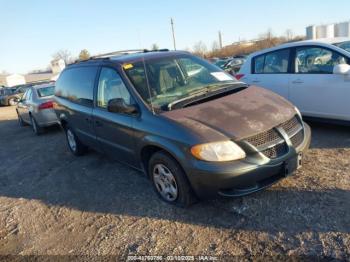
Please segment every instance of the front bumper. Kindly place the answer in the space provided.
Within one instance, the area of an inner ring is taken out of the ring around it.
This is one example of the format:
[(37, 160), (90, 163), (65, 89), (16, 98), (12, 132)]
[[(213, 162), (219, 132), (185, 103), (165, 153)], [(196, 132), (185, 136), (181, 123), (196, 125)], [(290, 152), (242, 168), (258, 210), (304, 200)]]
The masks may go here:
[(311, 128), (306, 124), (304, 124), (304, 141), (296, 148), (290, 147), (288, 153), (277, 159), (270, 160), (260, 159), (255, 156), (250, 157), (250, 156), (243, 160), (224, 163), (213, 163), (195, 160), (191, 162), (191, 167), (187, 167), (188, 175), (189, 180), (197, 196), (202, 199), (205, 198), (211, 198), (219, 195), (229, 197), (235, 197), (247, 195), (261, 190), (272, 185), (286, 176), (285, 167), (287, 161), (296, 157), (301, 153), (305, 152), (309, 148), (311, 140)]

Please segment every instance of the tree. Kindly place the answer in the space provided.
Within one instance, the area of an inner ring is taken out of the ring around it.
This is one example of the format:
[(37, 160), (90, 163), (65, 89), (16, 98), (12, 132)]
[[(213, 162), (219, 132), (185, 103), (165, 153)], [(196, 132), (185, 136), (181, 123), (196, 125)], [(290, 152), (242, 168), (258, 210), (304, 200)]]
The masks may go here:
[(83, 51), (82, 49), (79, 55), (79, 60), (88, 60), (90, 58), (90, 54), (88, 50), (87, 49), (83, 49)]
[(152, 43), (151, 50), (159, 50), (159, 46), (155, 43), (153, 45)]
[(197, 42), (193, 47), (193, 52), (194, 54), (199, 56), (204, 57), (207, 51), (207, 47), (206, 47), (205, 43), (204, 43), (201, 41)]
[(71, 52), (65, 49), (60, 49), (62, 50), (59, 50), (52, 55), (53, 59), (64, 59), (62, 60), (66, 63), (64, 64), (69, 64), (73, 62), (74, 60), (74, 59), (71, 54)]
[(293, 31), (291, 29), (287, 29), (286, 32), (286, 37), (287, 41), (289, 41), (293, 40), (294, 36), (293, 35)]

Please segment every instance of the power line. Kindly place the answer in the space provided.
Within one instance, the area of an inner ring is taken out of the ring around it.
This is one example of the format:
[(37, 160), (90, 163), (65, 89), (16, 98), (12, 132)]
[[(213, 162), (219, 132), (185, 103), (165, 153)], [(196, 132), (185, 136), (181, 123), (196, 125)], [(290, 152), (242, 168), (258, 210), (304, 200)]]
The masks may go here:
[(176, 50), (176, 41), (175, 37), (174, 24), (173, 18), (171, 18), (171, 22), (172, 32), (173, 40), (174, 50)]

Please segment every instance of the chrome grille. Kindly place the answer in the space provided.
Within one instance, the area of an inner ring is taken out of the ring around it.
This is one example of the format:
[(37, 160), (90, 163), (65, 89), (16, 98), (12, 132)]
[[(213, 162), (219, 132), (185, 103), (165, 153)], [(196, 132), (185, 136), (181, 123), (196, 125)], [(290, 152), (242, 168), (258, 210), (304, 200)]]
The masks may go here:
[(276, 145), (273, 147), (266, 149), (262, 151), (261, 152), (266, 156), (271, 159), (273, 159), (281, 156), (287, 153), (288, 149), (287, 148), (286, 143), (283, 143)]
[(290, 137), (294, 135), (302, 129), (302, 126), (299, 120), (294, 116), (293, 118), (288, 121), (287, 121), (279, 126), (280, 127), (284, 129), (284, 130), (288, 135)]
[(263, 132), (259, 134), (245, 139), (245, 141), (256, 147), (258, 151), (262, 153), (267, 157), (271, 159), (277, 158), (284, 155), (288, 152), (288, 147), (286, 142), (276, 129), (277, 128), (283, 129), (290, 139), (293, 146), (297, 147), (303, 142), (304, 136), (303, 126), (299, 120), (295, 115), (293, 118), (270, 130)]
[(290, 139), (292, 143), (293, 146), (297, 148), (299, 146), (300, 146), (304, 139), (304, 133), (302, 129), (301, 131), (300, 131), (292, 137)]
[(245, 140), (254, 146), (258, 148), (261, 148), (268, 144), (275, 144), (282, 140), (282, 137), (273, 129), (267, 131), (254, 136), (250, 137), (246, 139)]

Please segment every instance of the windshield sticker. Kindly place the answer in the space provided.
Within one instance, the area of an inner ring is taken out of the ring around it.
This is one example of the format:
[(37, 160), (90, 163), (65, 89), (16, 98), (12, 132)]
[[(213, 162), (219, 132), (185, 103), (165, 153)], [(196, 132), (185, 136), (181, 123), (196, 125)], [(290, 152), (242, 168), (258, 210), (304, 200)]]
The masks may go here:
[(128, 70), (133, 68), (133, 65), (131, 64), (124, 64), (123, 67), (125, 70)]
[(222, 81), (231, 81), (234, 79), (231, 76), (223, 72), (212, 72), (211, 75), (214, 76), (217, 80)]

